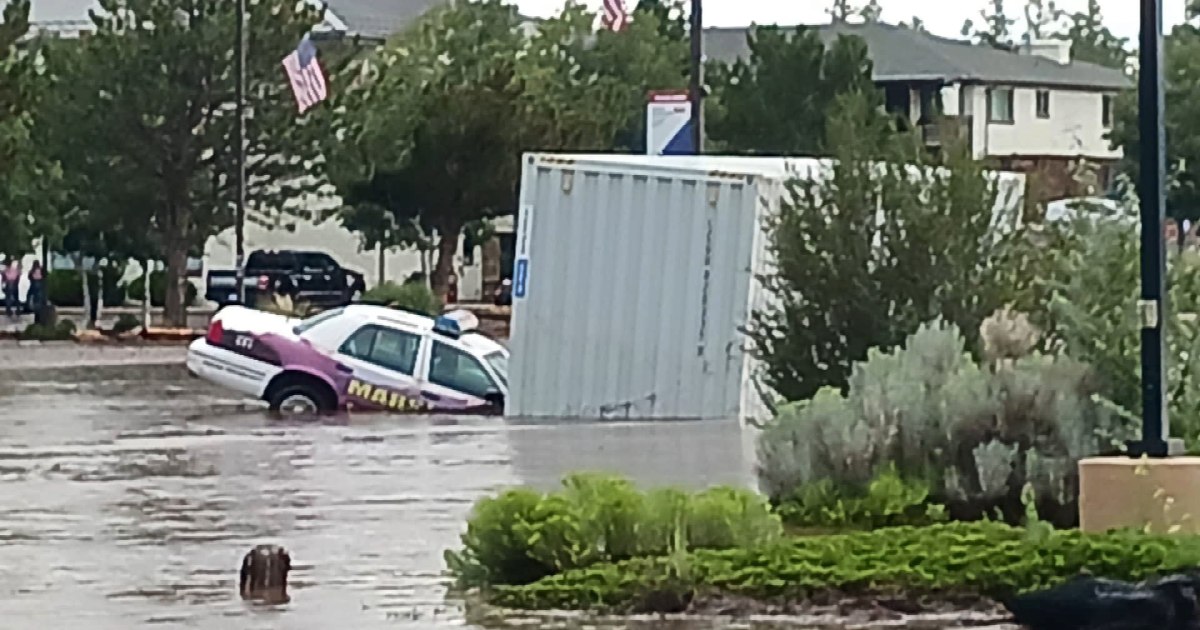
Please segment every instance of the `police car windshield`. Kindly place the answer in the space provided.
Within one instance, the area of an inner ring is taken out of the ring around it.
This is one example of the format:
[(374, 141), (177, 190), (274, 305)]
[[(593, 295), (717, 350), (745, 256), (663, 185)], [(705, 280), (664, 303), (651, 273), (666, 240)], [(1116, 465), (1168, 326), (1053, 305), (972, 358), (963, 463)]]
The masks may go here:
[(487, 354), (483, 357), (492, 368), (503, 385), (507, 387), (508, 383), (507, 379), (508, 375), (508, 356), (501, 351), (497, 351)]
[(344, 308), (336, 308), (310, 317), (304, 320), (293, 328), (293, 334), (300, 335), (316, 326), (329, 320), (339, 315), (343, 312)]

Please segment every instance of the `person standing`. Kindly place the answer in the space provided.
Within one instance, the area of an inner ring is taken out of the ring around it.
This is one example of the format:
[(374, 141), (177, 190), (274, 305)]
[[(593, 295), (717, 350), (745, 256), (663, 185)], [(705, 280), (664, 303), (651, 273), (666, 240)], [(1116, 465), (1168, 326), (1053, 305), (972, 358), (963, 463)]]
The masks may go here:
[(10, 318), (14, 318), (20, 315), (19, 291), (19, 284), (21, 276), (21, 268), (19, 260), (14, 257), (10, 257), (6, 262), (2, 274), (2, 279), (5, 307), (6, 316)]
[(46, 295), (45, 290), (45, 273), (40, 261), (34, 261), (28, 275), (29, 284), (27, 292), (27, 306), (30, 312), (38, 313), (44, 304)]

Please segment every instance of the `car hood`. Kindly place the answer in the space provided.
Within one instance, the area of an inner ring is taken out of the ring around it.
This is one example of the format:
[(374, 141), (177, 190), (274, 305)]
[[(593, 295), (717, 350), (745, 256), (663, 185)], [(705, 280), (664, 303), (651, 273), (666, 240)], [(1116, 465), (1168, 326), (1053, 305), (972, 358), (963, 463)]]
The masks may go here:
[(213, 317), (213, 321), (219, 321), (225, 329), (254, 334), (273, 334), (288, 338), (296, 338), (293, 328), (302, 320), (240, 306), (230, 306), (221, 310)]

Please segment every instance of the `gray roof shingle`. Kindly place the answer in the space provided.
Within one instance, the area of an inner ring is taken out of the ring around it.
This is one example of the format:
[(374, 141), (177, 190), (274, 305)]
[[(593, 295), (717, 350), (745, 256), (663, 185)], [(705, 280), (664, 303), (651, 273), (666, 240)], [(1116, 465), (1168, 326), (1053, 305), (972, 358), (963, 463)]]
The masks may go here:
[[(839, 23), (813, 27), (827, 44), (841, 35), (857, 35), (866, 42), (874, 64), (874, 79), (881, 82), (927, 80), (964, 81), (1011, 84), (1033, 84), (1050, 86), (1118, 90), (1132, 87), (1132, 81), (1120, 71), (1090, 63), (1076, 62), (1061, 64), (1042, 57), (1000, 50), (963, 41), (939, 37), (908, 28), (878, 23), (856, 24)], [(715, 28), (706, 30), (705, 43), (707, 58), (725, 61), (748, 57), (747, 28)]]
[(450, 0), (326, 0), (327, 8), (347, 26), (347, 34), (376, 39), (384, 39), (402, 30), (410, 23), (432, 8), (448, 2)]

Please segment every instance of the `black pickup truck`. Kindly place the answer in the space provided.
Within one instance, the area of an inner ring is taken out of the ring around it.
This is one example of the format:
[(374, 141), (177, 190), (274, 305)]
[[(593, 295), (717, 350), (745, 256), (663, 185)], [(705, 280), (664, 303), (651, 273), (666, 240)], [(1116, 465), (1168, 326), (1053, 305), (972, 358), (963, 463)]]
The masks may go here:
[[(272, 294), (286, 295), (297, 301), (303, 301), (318, 309), (344, 305), (357, 299), (365, 290), (365, 281), (362, 273), (346, 269), (330, 256), (321, 252), (293, 250), (270, 251), (256, 250), (248, 255), (245, 267), (246, 306), (254, 307), (262, 297)], [(205, 298), (222, 306), (238, 303), (237, 270), (210, 270), (207, 275)]]

